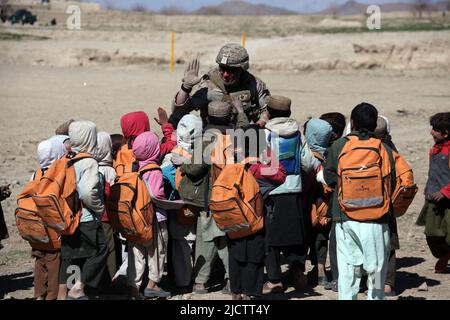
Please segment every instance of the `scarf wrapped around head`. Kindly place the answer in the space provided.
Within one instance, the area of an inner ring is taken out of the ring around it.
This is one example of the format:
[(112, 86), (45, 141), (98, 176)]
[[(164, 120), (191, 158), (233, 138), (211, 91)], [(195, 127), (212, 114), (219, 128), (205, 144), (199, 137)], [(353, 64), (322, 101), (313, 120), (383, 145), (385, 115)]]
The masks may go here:
[(76, 121), (71, 123), (69, 127), (69, 134), (71, 145), (71, 150), (77, 153), (86, 152), (95, 155), (97, 144), (97, 131), (96, 126), (93, 122), (89, 121)]
[(332, 129), (331, 125), (327, 122), (323, 120), (315, 118), (313, 118), (308, 121), (306, 128), (305, 135), (308, 145), (311, 150), (315, 152), (319, 152), (322, 156), (326, 157), (326, 153), (332, 134)]
[(124, 138), (128, 140), (131, 138), (136, 137), (142, 133), (150, 130), (150, 124), (149, 119), (146, 113), (141, 111), (134, 112), (128, 113), (122, 116), (121, 121), (121, 126)]
[(201, 138), (202, 132), (202, 121), (200, 117), (190, 114), (183, 117), (180, 121), (177, 128), (177, 146), (182, 148), (186, 151), (190, 153), (192, 152), (195, 140)]
[(98, 160), (100, 166), (112, 166), (113, 162), (112, 153), (112, 143), (110, 135), (106, 132), (102, 131), (97, 133), (97, 140), (96, 157)]
[(159, 138), (154, 132), (148, 131), (137, 136), (133, 143), (133, 147), (132, 147), (135, 157), (139, 162), (139, 167), (141, 168), (146, 165), (152, 163), (159, 163), (160, 151), (160, 145)]
[(61, 135), (57, 135), (43, 141), (38, 145), (37, 150), (37, 156), (39, 165), (41, 169), (45, 169), (49, 167), (52, 163), (62, 157), (66, 153), (66, 149), (64, 143), (65, 140), (69, 139), (69, 136)]

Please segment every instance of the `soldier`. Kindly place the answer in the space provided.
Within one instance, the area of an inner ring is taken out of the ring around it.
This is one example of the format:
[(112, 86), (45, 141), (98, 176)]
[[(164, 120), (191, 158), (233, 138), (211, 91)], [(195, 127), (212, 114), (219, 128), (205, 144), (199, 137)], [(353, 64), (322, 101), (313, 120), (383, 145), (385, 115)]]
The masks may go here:
[[(249, 68), (249, 58), (248, 53), (245, 48), (237, 44), (227, 44), (221, 48), (216, 58), (217, 66), (201, 77), (198, 76), (199, 68), (199, 61), (196, 59), (190, 62), (185, 72), (180, 91), (176, 95), (174, 100), (171, 121), (175, 126), (181, 117), (193, 110), (200, 110), (205, 127), (207, 123), (208, 109), (209, 102), (214, 101), (225, 101), (230, 102), (234, 97), (238, 97), (244, 107), (244, 111), (249, 121), (253, 121), (263, 127), (269, 119), (266, 109), (266, 98), (271, 95), (269, 91), (266, 87), (265, 83), (247, 71)], [(236, 122), (237, 112), (233, 107), (232, 114), (233, 122)], [(199, 89), (192, 95), (190, 95), (193, 87), (199, 84)]]

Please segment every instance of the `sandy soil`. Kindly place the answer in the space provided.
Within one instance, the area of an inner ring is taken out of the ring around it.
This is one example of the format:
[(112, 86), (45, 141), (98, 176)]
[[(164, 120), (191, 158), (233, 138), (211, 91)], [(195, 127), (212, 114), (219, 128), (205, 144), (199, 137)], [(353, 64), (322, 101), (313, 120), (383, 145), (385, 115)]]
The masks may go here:
[[(119, 118), (126, 112), (144, 109), (151, 117), (159, 106), (169, 107), (172, 97), (179, 87), (183, 71), (182, 63), (178, 64), (174, 73), (168, 72), (165, 60), (138, 62), (122, 61), (134, 56), (166, 60), (167, 35), (160, 33), (135, 35), (125, 32), (85, 31), (66, 38), (67, 32), (30, 29), (26, 31), (8, 28), (6, 32), (18, 32), (51, 37), (51, 40), (0, 41), (0, 121), (2, 150), (0, 154), (0, 184), (12, 183), (12, 197), (2, 202), (11, 238), (2, 242), (6, 247), (0, 251), (0, 297), (24, 299), (33, 297), (32, 284), (33, 262), (28, 244), (19, 237), (14, 224), (15, 197), (23, 187), (36, 166), (36, 147), (38, 142), (52, 135), (58, 124), (70, 118), (93, 120), (99, 129), (113, 133), (120, 132)], [(426, 181), (428, 165), (427, 154), (432, 142), (428, 120), (432, 114), (450, 110), (449, 31), (407, 34), (390, 33), (378, 36), (366, 34), (358, 35), (298, 35), (291, 38), (256, 39), (248, 42), (255, 73), (266, 82), (272, 93), (290, 96), (293, 101), (293, 115), (300, 122), (325, 112), (340, 111), (348, 116), (352, 108), (363, 100), (372, 103), (391, 121), (393, 139), (400, 151), (413, 166), (417, 182), (422, 192)], [(419, 193), (406, 215), (399, 219), (399, 227), (401, 248), (398, 252), (397, 291), (400, 299), (450, 299), (450, 279), (448, 274), (434, 275), (434, 259), (429, 252), (422, 229), (414, 225), (424, 197)], [(310, 68), (295, 67), (303, 64), (326, 63), (338, 59), (349, 61), (348, 65), (360, 63), (355, 52), (354, 42), (364, 47), (369, 57), (376, 55), (370, 46), (417, 46), (408, 65), (401, 59), (391, 65), (389, 61), (376, 67)], [(230, 40), (239, 41), (238, 37), (215, 36), (209, 37), (199, 34), (183, 35), (180, 39), (177, 57), (181, 62), (196, 54), (197, 48), (201, 47), (202, 72), (214, 63), (214, 55), (222, 43)], [(315, 287), (306, 293), (293, 292), (291, 287), (287, 295), (266, 297), (270, 299), (336, 299), (338, 294)], [(184, 296), (175, 298), (196, 299), (230, 299), (217, 291), (201, 297)], [(110, 57), (103, 61), (92, 59), (98, 52), (107, 53)], [(289, 63), (278, 64), (284, 56)], [(120, 58), (112, 58), (118, 49)], [(154, 121), (151, 127), (160, 132)], [(301, 70), (315, 70), (307, 73)]]

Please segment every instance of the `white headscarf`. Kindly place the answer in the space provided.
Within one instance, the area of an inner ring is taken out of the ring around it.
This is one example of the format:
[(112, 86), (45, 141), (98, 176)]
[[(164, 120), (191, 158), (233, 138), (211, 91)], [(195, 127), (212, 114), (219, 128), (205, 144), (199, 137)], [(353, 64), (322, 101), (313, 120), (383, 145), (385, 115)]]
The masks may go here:
[(202, 121), (200, 117), (190, 114), (183, 116), (177, 127), (177, 146), (182, 148), (191, 154), (193, 148), (194, 142), (196, 139), (201, 137), (202, 133)]
[(76, 121), (71, 123), (69, 127), (69, 133), (72, 151), (79, 153), (86, 152), (95, 155), (97, 144), (97, 131), (96, 126), (93, 122), (89, 121)]
[[(178, 124), (176, 132), (177, 138), (177, 146), (183, 149), (189, 153), (192, 153), (194, 145), (195, 140), (198, 139), (199, 143), (201, 140), (203, 127), (202, 129), (203, 124), (201, 118), (195, 115), (191, 114), (187, 114), (181, 118)], [(171, 164), (172, 153), (168, 153), (163, 159), (161, 167), (164, 167)]]
[(102, 131), (97, 133), (97, 147), (95, 153), (95, 155), (98, 161), (100, 166), (112, 166), (113, 162), (112, 155), (112, 142), (110, 136), (111, 135), (106, 132)]
[(66, 153), (66, 149), (64, 143), (69, 137), (64, 135), (57, 135), (50, 138), (39, 143), (37, 150), (37, 156), (39, 165), (41, 169), (45, 169), (49, 167), (52, 163), (62, 157)]

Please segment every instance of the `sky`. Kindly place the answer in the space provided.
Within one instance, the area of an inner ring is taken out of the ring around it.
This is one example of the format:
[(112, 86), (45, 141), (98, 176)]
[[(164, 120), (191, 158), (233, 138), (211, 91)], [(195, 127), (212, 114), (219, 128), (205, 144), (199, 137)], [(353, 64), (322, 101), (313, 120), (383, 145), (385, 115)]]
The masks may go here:
[[(188, 11), (192, 11), (206, 5), (215, 5), (225, 1), (226, 0), (143, 0), (85, 0), (85, 2), (96, 2), (103, 5), (110, 4), (114, 6), (115, 8), (128, 9), (137, 4), (143, 5), (149, 9), (157, 11), (164, 7), (173, 6), (180, 7)], [(280, 7), (299, 12), (314, 12), (329, 8), (332, 5), (345, 3), (348, 0), (269, 0), (245, 0), (255, 4), (265, 4)], [(399, 2), (412, 2), (415, 0), (356, 0), (361, 3), (376, 4)]]

